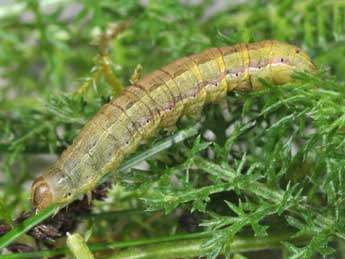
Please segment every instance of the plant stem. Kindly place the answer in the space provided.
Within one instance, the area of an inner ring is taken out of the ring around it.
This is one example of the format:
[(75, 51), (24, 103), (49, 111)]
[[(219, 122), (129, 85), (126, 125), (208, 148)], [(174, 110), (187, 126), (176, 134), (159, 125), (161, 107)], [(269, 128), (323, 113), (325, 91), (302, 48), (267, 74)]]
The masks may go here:
[[(251, 192), (258, 196), (263, 198), (278, 205), (284, 200), (284, 192), (280, 190), (274, 190), (261, 183), (253, 180), (250, 184), (252, 188), (243, 188), (240, 183), (238, 187), (247, 192)], [(233, 181), (236, 176), (235, 172), (225, 169), (218, 165), (210, 162), (200, 157), (196, 157), (194, 161), (197, 166), (201, 169), (213, 175), (220, 177), (229, 182)], [(316, 212), (315, 211), (316, 217), (314, 223), (324, 229), (328, 229), (332, 228), (334, 223), (331, 219)], [(313, 210), (307, 204), (299, 203), (287, 209), (291, 212), (295, 213), (296, 215), (300, 215), (301, 211), (307, 212)], [(345, 240), (345, 236), (338, 231), (334, 230), (336, 235), (341, 239)]]
[(72, 252), (75, 258), (78, 259), (94, 259), (94, 257), (90, 251), (83, 237), (78, 233), (71, 234), (67, 233), (67, 242), (66, 240), (67, 245)]
[[(156, 259), (163, 258), (167, 259), (180, 258), (189, 258), (203, 255), (209, 251), (212, 247), (206, 247), (204, 245), (208, 238), (197, 238), (199, 239), (177, 241), (152, 245), (131, 249), (126, 249), (107, 258), (108, 259)], [(235, 253), (272, 249), (281, 247), (281, 242), (286, 241), (291, 241), (291, 233), (284, 233), (282, 234), (272, 235), (264, 237), (257, 237), (237, 238), (232, 241), (231, 248), (232, 252)], [(300, 239), (294, 241), (299, 243), (304, 240)]]
[(157, 143), (151, 148), (142, 152), (136, 154), (128, 159), (123, 163), (122, 164), (118, 170), (120, 171), (124, 171), (132, 167), (138, 163), (145, 160), (150, 157), (160, 152), (169, 148), (175, 144), (184, 141), (184, 140), (196, 135), (199, 131), (198, 130), (198, 125), (197, 125), (177, 132), (175, 135), (168, 137)]
[(52, 205), (46, 209), (41, 211), (35, 215), (30, 217), (14, 228), (1, 237), (0, 238), (0, 251), (12, 242), (17, 238), (28, 231), (35, 226), (41, 222), (45, 219), (54, 214), (54, 213), (57, 209), (57, 205)]
[(101, 212), (84, 214), (80, 215), (81, 218), (100, 219), (111, 219), (121, 217), (127, 217), (133, 215), (140, 215), (144, 214), (145, 215), (149, 215), (158, 211), (148, 211), (141, 209), (128, 209), (130, 210), (116, 211), (103, 211)]
[[(142, 240), (117, 242), (105, 244), (89, 244), (88, 246), (91, 252), (101, 251), (105, 251), (110, 249), (123, 248), (130, 248), (118, 253), (106, 259), (118, 259), (122, 258), (131, 259), (135, 258), (139, 259), (150, 258), (166, 258), (164, 259), (197, 256), (205, 254), (212, 247), (204, 247), (203, 245), (211, 234), (206, 232), (200, 232), (202, 233), (184, 234), (174, 236), (148, 239)], [(233, 253), (254, 251), (269, 249), (273, 249), (281, 247), (281, 243), (287, 241), (296, 244), (301, 244), (309, 240), (309, 237), (291, 238), (294, 233), (278, 233), (263, 237), (251, 237), (235, 238), (232, 243), (232, 249)], [(70, 250), (66, 249), (45, 250), (36, 252), (32, 252), (17, 254), (0, 255), (0, 259), (22, 259), (42, 257), (47, 257), (55, 255), (70, 254)], [(142, 246), (135, 248), (131, 248), (129, 247)]]
[[(186, 240), (193, 239), (202, 238), (210, 236), (211, 233), (201, 232), (199, 233), (187, 234), (183, 234), (171, 236), (155, 238), (149, 238), (142, 240), (127, 241), (123, 241), (111, 243), (89, 244), (88, 247), (91, 252), (104, 251), (112, 249), (133, 247), (134, 246), (138, 246), (156, 244), (164, 242), (168, 242), (170, 241), (175, 242), (181, 240)], [(56, 255), (69, 254), (72, 252), (67, 248), (61, 248), (63, 249), (45, 250), (36, 252), (20, 253), (4, 255), (0, 255), (0, 259), (21, 259), (43, 257), (48, 257)]]

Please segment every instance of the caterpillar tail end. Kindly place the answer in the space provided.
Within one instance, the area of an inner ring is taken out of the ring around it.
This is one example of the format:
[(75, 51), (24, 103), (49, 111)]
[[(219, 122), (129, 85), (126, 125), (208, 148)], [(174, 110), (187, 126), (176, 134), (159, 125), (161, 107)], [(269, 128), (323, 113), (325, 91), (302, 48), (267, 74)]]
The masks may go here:
[(44, 177), (40, 176), (33, 182), (31, 190), (31, 196), (33, 207), (38, 211), (47, 208), (52, 202), (53, 198), (52, 193), (48, 184)]

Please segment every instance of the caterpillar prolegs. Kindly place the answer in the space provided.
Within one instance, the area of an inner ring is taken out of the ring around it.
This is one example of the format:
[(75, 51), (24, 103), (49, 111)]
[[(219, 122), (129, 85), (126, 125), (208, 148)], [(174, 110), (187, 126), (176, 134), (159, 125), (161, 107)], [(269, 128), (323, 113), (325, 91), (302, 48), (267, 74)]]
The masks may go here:
[(47, 207), (52, 203), (63, 204), (94, 188), (98, 180), (105, 174), (116, 169), (125, 156), (133, 152), (144, 139), (153, 135), (161, 128), (171, 128), (182, 115), (190, 115), (198, 119), (204, 103), (216, 102), (225, 96), (227, 92), (234, 90), (247, 91), (253, 91), (262, 88), (260, 78), (273, 83), (280, 84), (292, 81), (291, 75), (296, 70), (316, 71), (316, 67), (306, 53), (296, 46), (276, 41), (261, 41), (263, 42), (208, 49), (201, 53), (179, 59), (145, 76), (134, 84), (126, 88), (119, 96), (103, 106), (97, 114), (87, 123), (73, 142), (62, 154), (53, 167), (35, 180), (32, 186), (32, 198), (33, 206), (39, 210)]

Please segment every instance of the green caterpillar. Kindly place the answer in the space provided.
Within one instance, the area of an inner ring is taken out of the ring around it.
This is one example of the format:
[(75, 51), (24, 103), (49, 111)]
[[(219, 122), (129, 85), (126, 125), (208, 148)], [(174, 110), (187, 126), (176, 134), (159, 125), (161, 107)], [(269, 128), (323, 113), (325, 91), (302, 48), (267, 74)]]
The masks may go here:
[(32, 187), (32, 206), (38, 210), (48, 207), (51, 203), (60, 204), (67, 203), (81, 194), (93, 189), (99, 180), (104, 174), (117, 168), (125, 156), (133, 152), (143, 140), (155, 134), (159, 128), (171, 128), (182, 115), (190, 115), (198, 119), (205, 103), (216, 102), (223, 98), (230, 91), (236, 90), (243, 91), (254, 91), (262, 88), (259, 78), (278, 84), (292, 81), (291, 74), (296, 70), (316, 71), (316, 67), (306, 53), (295, 46), (277, 41), (263, 41), (263, 42), (208, 49), (201, 53), (179, 59), (145, 76), (122, 92), (118, 97), (103, 106), (97, 114), (87, 123), (71, 146), (66, 149), (52, 168), (48, 170), (34, 181)]

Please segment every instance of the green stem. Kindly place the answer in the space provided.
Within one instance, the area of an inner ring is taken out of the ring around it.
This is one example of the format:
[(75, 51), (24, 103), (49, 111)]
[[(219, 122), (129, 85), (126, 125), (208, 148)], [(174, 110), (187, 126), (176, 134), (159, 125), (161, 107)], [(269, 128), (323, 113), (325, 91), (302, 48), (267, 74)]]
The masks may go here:
[[(106, 244), (103, 243), (99, 244), (93, 244), (87, 245), (91, 252), (103, 251), (121, 248), (127, 248), (135, 246), (149, 245), (154, 244), (159, 244), (163, 242), (170, 242), (168, 241), (175, 242), (181, 240), (186, 240), (198, 238), (203, 238), (211, 235), (208, 233), (203, 232), (199, 233), (187, 234), (182, 234), (173, 236), (154, 238), (150, 238), (142, 240), (126, 241), (110, 243)], [(61, 249), (49, 250), (45, 250), (36, 252), (20, 253), (4, 255), (0, 255), (0, 259), (21, 259), (43, 257), (48, 257), (56, 255), (69, 254), (72, 252), (67, 248), (63, 248)]]
[[(213, 247), (204, 247), (205, 243), (211, 235), (211, 233), (201, 232), (202, 233), (184, 234), (167, 237), (155, 238), (141, 240), (117, 242), (105, 244), (89, 244), (88, 247), (93, 252), (110, 250), (122, 248), (131, 248), (118, 252), (106, 259), (117, 259), (124, 258), (128, 259), (133, 258), (141, 259), (148, 258), (166, 258), (164, 259), (197, 256), (199, 256), (204, 254)], [(235, 238), (231, 245), (233, 253), (255, 251), (267, 249), (272, 249), (281, 247), (281, 243), (287, 241), (296, 244), (301, 244), (309, 240), (309, 237), (291, 238), (294, 233), (279, 233), (264, 237), (253, 237)], [(68, 254), (72, 253), (66, 248), (63, 249), (47, 250), (17, 254), (0, 255), (0, 259), (22, 259), (42, 257), (48, 257), (56, 255)], [(135, 246), (142, 246), (140, 247), (132, 248)]]
[(49, 217), (54, 214), (54, 213), (57, 209), (57, 205), (52, 205), (46, 209), (41, 211), (35, 215), (30, 217), (14, 228), (1, 237), (0, 238), (0, 251), (20, 236), (25, 233), (45, 219)]
[[(241, 186), (240, 182), (238, 187), (247, 192), (250, 192), (271, 202), (278, 205), (283, 202), (284, 196), (284, 192), (280, 190), (273, 190), (261, 183), (253, 180), (250, 184), (251, 188), (249, 189)], [(201, 169), (209, 173), (209, 174), (216, 175), (229, 182), (233, 181), (236, 176), (236, 172), (225, 169), (218, 165), (210, 162), (200, 157), (196, 157), (194, 161), (197, 166)], [(316, 218), (314, 221), (315, 224), (324, 229), (328, 229), (333, 228), (334, 222), (328, 217), (315, 212)], [(306, 204), (299, 203), (287, 209), (296, 215), (300, 215), (301, 211), (307, 212), (313, 210)], [(336, 236), (344, 240), (345, 240), (345, 236), (341, 233), (335, 229)]]
[[(173, 242), (163, 243), (141, 247), (129, 249), (119, 252), (107, 258), (108, 259), (158, 259), (162, 258), (166, 259), (195, 257), (204, 255), (213, 247), (206, 246), (204, 245), (208, 238), (197, 238), (199, 239), (177, 241)], [(285, 234), (272, 235), (264, 237), (259, 237), (235, 238), (231, 245), (231, 249), (232, 253), (237, 253), (277, 248), (281, 247), (281, 243), (284, 241), (294, 241), (300, 243), (305, 240), (300, 239), (291, 240), (291, 233), (283, 233)]]
[(92, 253), (90, 251), (84, 239), (79, 233), (75, 233), (71, 235), (68, 232), (67, 235), (67, 239), (66, 243), (69, 248), (73, 254), (76, 259), (94, 259), (94, 257)]
[(147, 159), (160, 152), (169, 148), (174, 145), (187, 139), (198, 134), (198, 125), (179, 131), (175, 135), (168, 137), (161, 141), (157, 143), (151, 148), (147, 150), (136, 154), (128, 159), (123, 163), (122, 164), (118, 170), (120, 171), (124, 171), (134, 166), (138, 163)]
[(143, 215), (151, 214), (158, 211), (148, 211), (141, 209), (129, 209), (131, 210), (115, 211), (104, 211), (97, 213), (92, 213), (84, 214), (80, 216), (81, 218), (100, 219), (111, 219), (121, 217), (127, 217), (133, 215), (140, 215), (145, 214)]

